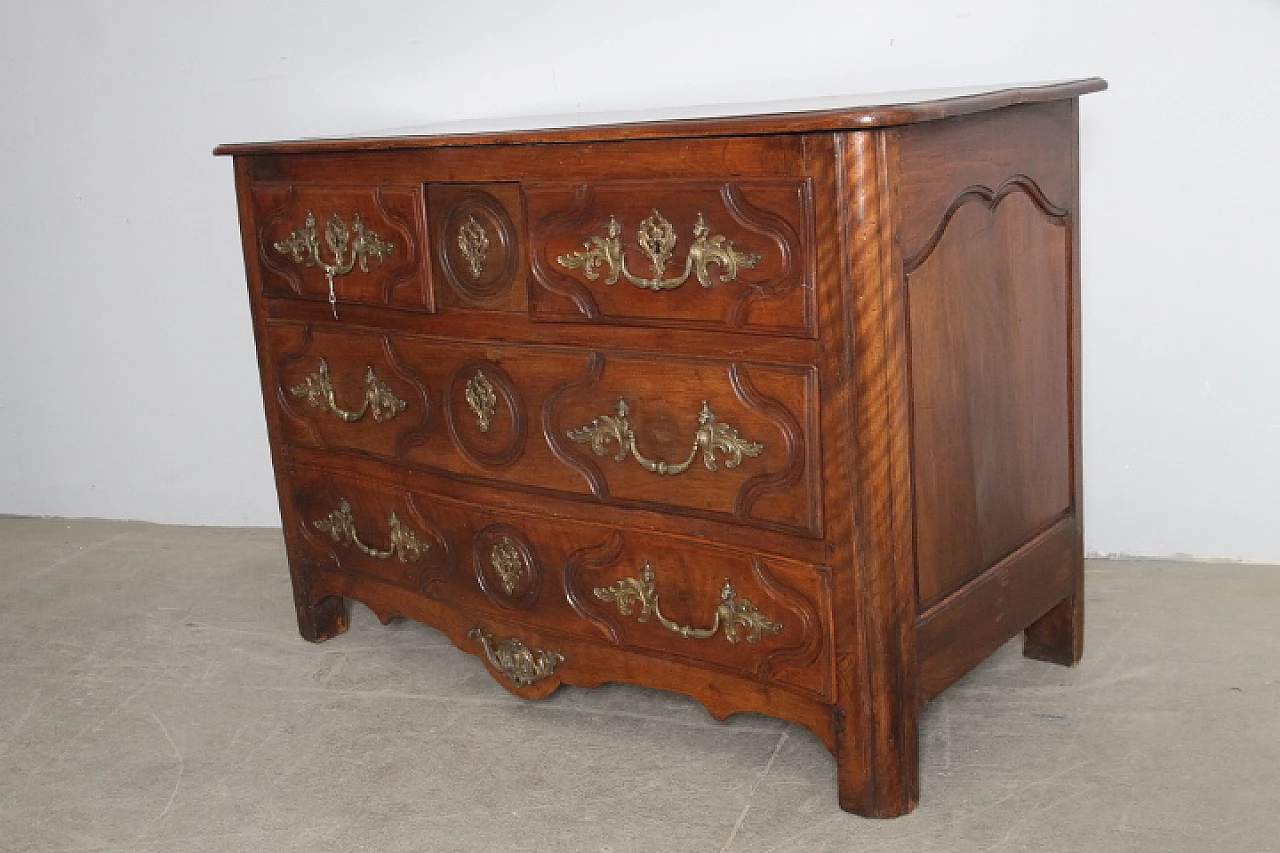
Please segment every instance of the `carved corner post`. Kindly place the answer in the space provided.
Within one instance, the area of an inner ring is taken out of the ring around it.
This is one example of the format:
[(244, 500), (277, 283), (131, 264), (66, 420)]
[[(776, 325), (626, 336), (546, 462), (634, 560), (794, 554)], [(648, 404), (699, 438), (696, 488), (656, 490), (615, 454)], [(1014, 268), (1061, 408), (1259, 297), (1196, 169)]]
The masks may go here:
[(824, 276), (823, 321), (837, 363), (824, 380), (824, 433), (837, 437), (828, 471), (839, 528), (832, 531), (841, 559), (834, 568), (837, 668), (836, 752), (840, 805), (845, 809), (868, 817), (893, 817), (912, 811), (919, 799), (918, 720), (920, 705), (915, 649), (915, 587), (909, 459), (909, 396), (905, 305), (901, 258), (895, 241), (896, 213), (893, 192), (897, 162), (897, 134), (893, 129), (836, 134), (834, 144), (836, 222), (840, 230), (838, 267)]
[(251, 313), (259, 362), (259, 373), (262, 385), (277, 493), (280, 506), (299, 632), (304, 639), (318, 643), (343, 633), (349, 628), (345, 599), (339, 596), (330, 596), (313, 603), (311, 599), (309, 576), (306, 569), (294, 555), (303, 553), (298, 537), (301, 522), (293, 506), (285, 476), (287, 463), (283, 456), (283, 447), (277, 413), (279, 408), (269, 403), (277, 392), (272, 368), (266, 362), (265, 332), (262, 283), (259, 278), (257, 264), (253, 262), (258, 250), (255, 240), (257, 226), (250, 191), (251, 179), (249, 158), (237, 156), (234, 163), (240, 222), (254, 224), (242, 229), (243, 254), (249, 288)]
[(1023, 654), (1029, 658), (1072, 667), (1080, 662), (1083, 652), (1085, 597), (1084, 590), (1082, 429), (1081, 314), (1079, 151), (1079, 98), (1070, 99), (1072, 137), (1071, 141), (1070, 195), (1067, 202), (1071, 215), (1068, 249), (1070, 333), (1068, 337), (1071, 390), (1070, 431), (1072, 513), (1075, 523), (1074, 552), (1072, 556), (1073, 594), (1059, 603), (1025, 630)]

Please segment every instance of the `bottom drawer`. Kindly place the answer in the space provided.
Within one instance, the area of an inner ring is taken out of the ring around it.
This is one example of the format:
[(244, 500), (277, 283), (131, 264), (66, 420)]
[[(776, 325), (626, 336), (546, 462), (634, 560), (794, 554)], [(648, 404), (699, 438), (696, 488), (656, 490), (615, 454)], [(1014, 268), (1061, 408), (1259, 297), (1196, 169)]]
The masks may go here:
[[(489, 508), (369, 478), (296, 467), (288, 477), (296, 528), (294, 559), (304, 566), (317, 597), (326, 591), (325, 576), (354, 576), (396, 588), (395, 599), (407, 592), (446, 604), (465, 615), (499, 617), (502, 622), (621, 648), (658, 659), (723, 671), (829, 700), (832, 694), (829, 573), (826, 568), (741, 550), (640, 531)], [(380, 601), (365, 601), (381, 613)]]

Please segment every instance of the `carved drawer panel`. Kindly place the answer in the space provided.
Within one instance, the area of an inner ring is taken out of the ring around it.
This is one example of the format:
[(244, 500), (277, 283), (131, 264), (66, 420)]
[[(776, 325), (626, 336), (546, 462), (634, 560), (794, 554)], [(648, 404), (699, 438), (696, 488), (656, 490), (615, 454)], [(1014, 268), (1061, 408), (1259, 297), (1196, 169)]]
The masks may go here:
[(568, 557), (564, 589), (583, 617), (605, 629), (611, 641), (623, 647), (728, 670), (803, 689), (823, 698), (830, 696), (832, 680), (830, 650), (830, 577), (826, 568), (657, 537), (645, 532), (613, 531), (607, 538)]
[(726, 328), (811, 337), (814, 333), (811, 203), (807, 181), (745, 180), (733, 182), (619, 182), (526, 185), (532, 261), (532, 316), (536, 320)]
[(547, 437), (564, 463), (580, 470), (598, 497), (659, 508), (685, 506), (784, 530), (821, 535), (820, 490), (816, 417), (817, 400), (815, 371), (810, 368), (723, 361), (614, 355), (596, 358), (581, 380), (565, 387), (545, 406)]
[[(427, 339), (374, 332), (281, 323), (268, 327), (283, 438), (291, 445), (362, 453), (412, 467), (458, 475), (499, 484), (590, 496), (590, 481), (560, 461), (541, 437), (539, 405), (561, 385), (586, 371), (591, 359), (589, 354)], [(344, 417), (372, 394), (371, 376), (399, 401), (384, 405), (381, 419), (376, 408), (356, 421)], [(324, 396), (311, 393), (322, 369), (328, 374), (340, 412), (333, 411)]]
[(521, 240), (523, 221), (519, 185), (514, 183), (490, 183), (486, 184), (431, 184), (427, 186), (429, 227), (432, 243), (433, 280), (438, 284), (437, 296), (440, 307), (525, 313), (528, 304), (523, 246)]
[(258, 230), (257, 256), (264, 295), (333, 301), (335, 315), (340, 314), (342, 304), (362, 304), (425, 312), (434, 311), (427, 250), (422, 239), (426, 229), (421, 186), (325, 187), (259, 184), (251, 190)]
[(821, 534), (819, 468), (817, 464), (815, 375), (811, 368), (721, 361), (614, 355), (555, 348), (445, 341), (374, 332), (280, 323), (267, 327), (283, 439), (295, 446), (363, 453), (411, 467), (454, 474), (511, 488), (561, 493), (628, 506), (690, 512), (816, 536)]
[(828, 569), (652, 534), (522, 514), (502, 513), (446, 497), (418, 492), (370, 478), (301, 468), (289, 472), (298, 535), (314, 588), (324, 590), (326, 576), (351, 577), (399, 587), (480, 618), (498, 619), (507, 625), (580, 638), (650, 655), (698, 664), (781, 685), (825, 699), (831, 692), (829, 620), (830, 593)]
[(422, 591), (432, 579), (445, 575), (453, 558), (448, 536), (429, 506), (420, 505), (404, 490), (375, 485), (363, 479), (338, 478), (308, 469), (289, 473), (289, 488), (297, 518), (294, 532), (302, 548), (301, 558), (309, 572), (336, 572), (365, 577), (412, 591)]

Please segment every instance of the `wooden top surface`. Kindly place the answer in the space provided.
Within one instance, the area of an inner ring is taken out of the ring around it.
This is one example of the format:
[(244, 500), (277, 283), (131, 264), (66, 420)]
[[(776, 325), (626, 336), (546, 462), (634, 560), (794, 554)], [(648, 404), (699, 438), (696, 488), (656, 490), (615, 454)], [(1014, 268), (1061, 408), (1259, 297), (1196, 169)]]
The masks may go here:
[(819, 97), (768, 102), (452, 122), (394, 130), (373, 135), (289, 141), (230, 144), (218, 146), (213, 153), (221, 155), (311, 153), (507, 144), (557, 143), (797, 133), (887, 127), (935, 120), (1010, 106), (1071, 98), (1107, 88), (1106, 81), (1097, 77), (1065, 81)]

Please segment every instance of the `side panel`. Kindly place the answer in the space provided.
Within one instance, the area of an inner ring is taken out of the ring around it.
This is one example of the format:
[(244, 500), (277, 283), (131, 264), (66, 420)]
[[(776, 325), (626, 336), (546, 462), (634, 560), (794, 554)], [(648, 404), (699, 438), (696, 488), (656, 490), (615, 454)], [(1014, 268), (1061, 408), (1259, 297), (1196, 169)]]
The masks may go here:
[(923, 693), (935, 695), (997, 647), (1073, 593), (1082, 571), (1077, 491), (1076, 308), (1076, 116), (1074, 100), (912, 126), (897, 132), (900, 154), (898, 190), (901, 218), (898, 234), (907, 304), (911, 394), (917, 589)]

